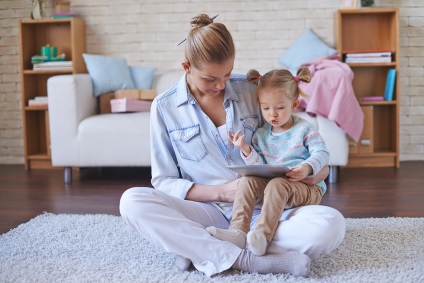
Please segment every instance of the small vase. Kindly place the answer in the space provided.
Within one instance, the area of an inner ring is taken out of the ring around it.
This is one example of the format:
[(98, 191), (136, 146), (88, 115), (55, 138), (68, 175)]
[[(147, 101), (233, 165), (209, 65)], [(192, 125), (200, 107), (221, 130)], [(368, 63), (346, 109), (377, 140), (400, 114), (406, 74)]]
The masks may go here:
[(43, 9), (42, 8), (42, 4), (41, 2), (37, 0), (33, 0), (32, 2), (32, 6), (31, 17), (33, 19), (41, 19), (42, 17), (42, 13)]
[(51, 9), (52, 7), (49, 6), (49, 3), (47, 3), (47, 0), (32, 0), (32, 5), (33, 3), (31, 14), (31, 18), (34, 19), (38, 19), (49, 18), (52, 16)]

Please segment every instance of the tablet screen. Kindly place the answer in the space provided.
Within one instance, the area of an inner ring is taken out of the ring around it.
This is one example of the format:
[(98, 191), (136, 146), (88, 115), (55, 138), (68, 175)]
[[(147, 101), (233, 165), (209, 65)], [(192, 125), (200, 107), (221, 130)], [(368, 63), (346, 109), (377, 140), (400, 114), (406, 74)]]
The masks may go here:
[(242, 176), (257, 176), (269, 178), (282, 177), (284, 177), (286, 172), (290, 171), (291, 170), (287, 167), (283, 165), (275, 165), (265, 164), (263, 165), (242, 165), (226, 166), (230, 169)]

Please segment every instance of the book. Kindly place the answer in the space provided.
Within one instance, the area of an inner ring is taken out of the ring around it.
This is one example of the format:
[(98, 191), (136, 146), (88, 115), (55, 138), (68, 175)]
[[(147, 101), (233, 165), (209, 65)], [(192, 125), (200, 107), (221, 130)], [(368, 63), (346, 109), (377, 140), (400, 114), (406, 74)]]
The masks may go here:
[(29, 99), (28, 102), (28, 106), (47, 106), (48, 104), (48, 97), (46, 96), (38, 96), (31, 99)]
[(72, 18), (75, 17), (75, 14), (71, 12), (62, 12), (60, 13), (54, 13), (52, 17), (54, 19), (68, 18)]
[(33, 68), (35, 70), (72, 70), (72, 61), (55, 61), (51, 62), (34, 63)]
[(360, 50), (346, 50), (342, 53), (344, 54), (348, 54), (365, 53), (384, 53), (388, 52), (393, 53), (393, 51), (392, 50), (382, 49), (364, 49)]
[(392, 52), (367, 52), (363, 53), (346, 53), (346, 57), (348, 58), (365, 57), (390, 57), (392, 54)]
[(63, 19), (72, 18), (75, 16), (61, 15), (53, 15), (52, 18), (55, 19)]
[(393, 96), (396, 78), (396, 69), (390, 69), (388, 72), (386, 82), (386, 86), (384, 95), (384, 99), (387, 101), (391, 101), (393, 100)]
[(392, 62), (392, 60), (390, 56), (385, 56), (383, 57), (352, 57), (346, 58), (345, 62), (348, 63), (381, 63)]
[(382, 96), (364, 96), (363, 98), (362, 96), (362, 101), (380, 101), (384, 100), (384, 97)]

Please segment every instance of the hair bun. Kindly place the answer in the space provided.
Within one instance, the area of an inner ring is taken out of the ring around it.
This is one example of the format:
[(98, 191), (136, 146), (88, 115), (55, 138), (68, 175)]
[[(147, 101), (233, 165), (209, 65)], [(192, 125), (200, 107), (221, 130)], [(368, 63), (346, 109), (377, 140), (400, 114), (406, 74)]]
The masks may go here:
[(206, 14), (201, 14), (197, 16), (193, 18), (192, 18), (191, 22), (190, 22), (193, 29), (196, 28), (200, 28), (208, 25), (212, 23), (213, 23), (213, 19), (211, 18)]

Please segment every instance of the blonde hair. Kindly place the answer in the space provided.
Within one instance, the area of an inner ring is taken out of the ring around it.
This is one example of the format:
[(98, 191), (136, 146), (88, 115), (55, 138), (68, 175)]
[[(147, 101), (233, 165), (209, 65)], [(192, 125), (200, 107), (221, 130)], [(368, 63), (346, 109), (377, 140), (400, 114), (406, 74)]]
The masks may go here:
[(232, 36), (224, 24), (220, 23), (214, 23), (212, 18), (205, 14), (201, 14), (191, 19), (191, 24), (192, 28), (187, 38), (185, 48), (185, 56), (187, 61), (197, 69), (202, 62), (213, 63), (222, 63), (230, 58), (235, 56), (235, 48)]
[(288, 97), (294, 101), (299, 97), (299, 94), (304, 97), (308, 96), (300, 88), (298, 84), (299, 81), (309, 83), (311, 79), (311, 75), (310, 70), (306, 67), (302, 67), (298, 69), (296, 76), (293, 76), (289, 70), (283, 69), (278, 69), (272, 70), (261, 76), (257, 70), (253, 69), (249, 70), (247, 74), (247, 81), (256, 85), (257, 85), (256, 93), (259, 94), (262, 89), (270, 87), (279, 89), (285, 93)]

